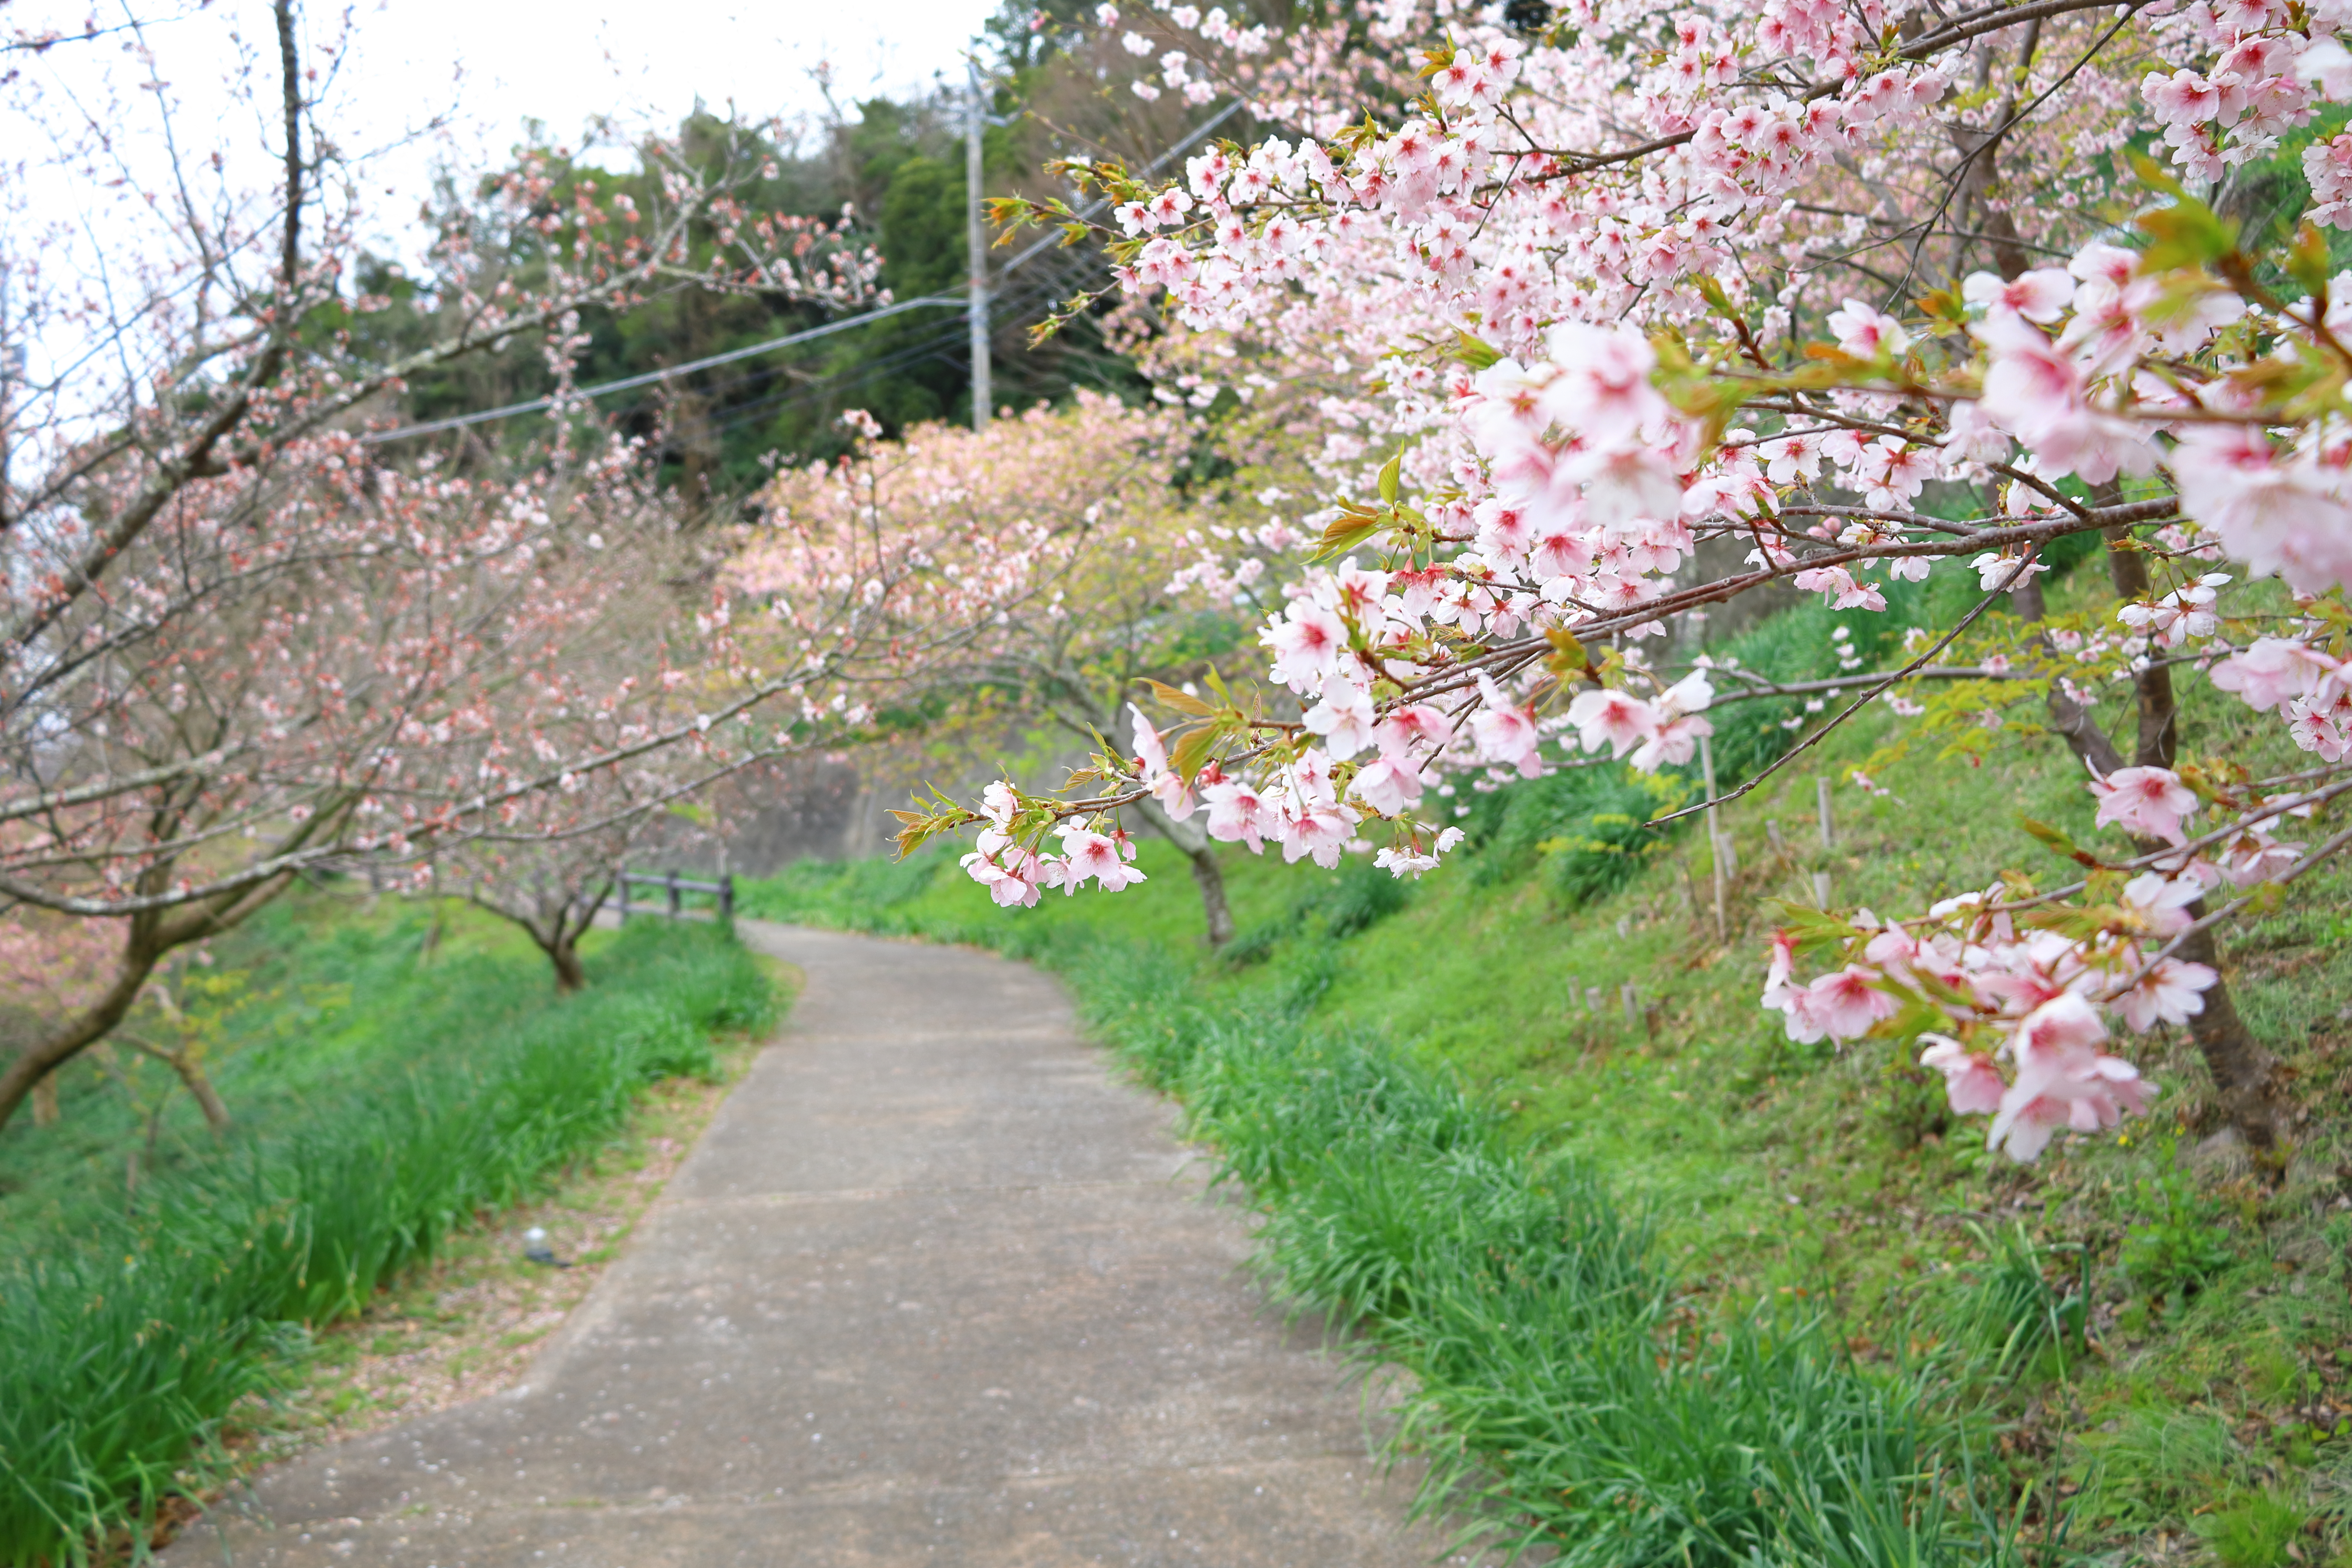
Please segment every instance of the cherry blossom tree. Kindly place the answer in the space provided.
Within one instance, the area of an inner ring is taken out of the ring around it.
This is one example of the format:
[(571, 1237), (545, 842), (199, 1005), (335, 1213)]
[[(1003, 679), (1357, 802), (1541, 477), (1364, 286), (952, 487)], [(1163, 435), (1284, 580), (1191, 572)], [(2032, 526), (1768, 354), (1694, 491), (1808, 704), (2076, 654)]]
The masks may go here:
[[(1196, 702), (1178, 684), (1214, 683), (1247, 647), (1243, 625), (1264, 610), (1253, 595), (1265, 563), (1254, 556), (1224, 568), (1218, 554), (1247, 539), (1254, 548), (1293, 543), (1297, 535), (1277, 518), (1235, 528), (1240, 513), (1209, 500), (1189, 501), (1173, 482), (1194, 434), (1178, 412), (1129, 409), (1112, 397), (1083, 393), (1067, 410), (1035, 409), (977, 433), (942, 426), (918, 426), (896, 443), (876, 439), (871, 426), (843, 460), (782, 473), (766, 495), (769, 522), (752, 534), (731, 573), (746, 596), (766, 599), (786, 646), (840, 647), (828, 689), (804, 694), (879, 732), (986, 727), (1008, 715), (1048, 721), (1065, 744), (1156, 755), (1157, 735), (1130, 703), (1155, 682), (1176, 702)], [(1233, 932), (1221, 870), (1189, 796), (1175, 790), (1131, 802), (1141, 822), (1183, 851), (1203, 899), (1209, 942), (1221, 945)], [(1000, 902), (1035, 904), (1043, 886), (1026, 859), (999, 860), (985, 844), (973, 863), (996, 874), (991, 886)], [(1106, 861), (1108, 887), (1144, 879), (1124, 832), (1077, 847)]]
[[(1194, 374), (1299, 365), (1357, 384), (1326, 396), (1320, 550), (1286, 578), (1260, 638), (1298, 717), (1245, 699), (1202, 705), (1174, 744), (1112, 756), (1055, 796), (994, 784), (976, 808), (942, 800), (901, 841), (979, 824), (975, 876), (994, 883), (1009, 858), (1040, 884), (1097, 875), (1093, 844), (1139, 801), (1197, 798), (1212, 836), (1329, 863), (1357, 833), (1386, 837), (1380, 861), (1400, 876), (1429, 870), (1457, 837), (1426, 817), (1424, 792), (1451, 771), (1529, 776), (1603, 750), (1645, 770), (1687, 762), (1737, 676), (1700, 664), (1670, 669), (1644, 646), (1686, 614), (1784, 584), (1843, 609), (1885, 612), (1889, 581), (1972, 574), (1973, 607), (1916, 637), (1900, 668), (1852, 679), (1853, 699), (1799, 746), (1932, 672), (2000, 666), (2086, 765), (2113, 848), (2054, 840), (2081, 875), (2053, 887), (2021, 872), (1913, 917), (1821, 916), (1776, 942), (1763, 997), (1799, 1038), (1880, 1037), (1946, 1072), (1956, 1110), (1990, 1116), (1992, 1142), (2030, 1160), (2057, 1130), (2111, 1127), (2152, 1094), (2114, 1041), (2165, 1021), (2190, 1029), (2238, 1129), (2275, 1170), (2283, 1154), (2271, 1066), (2221, 984), (2214, 931), (2241, 909), (2274, 901), (2352, 838), (2326, 826), (2347, 776), (2352, 516), (2342, 405), (2352, 275), (2335, 273), (2323, 226), (2346, 221), (2352, 135), (2317, 142), (2299, 129), (2352, 89), (2338, 10), (2249, 0), (2036, 0), (1969, 8), (1779, 0), (1655, 12), (1618, 0), (1575, 0), (1538, 28), (1510, 28), (1496, 12), (1383, 0), (1281, 41), (1188, 5), (1098, 20), (1189, 37), (1137, 89), (1241, 93), (1274, 135), (1203, 153), (1164, 186), (1102, 163), (1063, 167), (1115, 205), (1099, 229), (1120, 264), (1116, 288), (1160, 305)], [(2188, 753), (2173, 682), (2194, 676), (2279, 721), (2284, 765)], [(2053, 545), (2079, 534), (2104, 543), (2117, 602), (2095, 625), (2050, 623), (2035, 583)], [(2234, 216), (2241, 188), (2297, 147), (2314, 204), (2277, 239)], [(1005, 204), (1000, 216), (1088, 226), (1066, 203)], [(2130, 710), (2118, 742), (2090, 713), (2115, 700)], [(1745, 551), (1744, 569), (1700, 570), (1700, 553)], [(1367, 83), (1408, 83), (1366, 115)], [(2153, 140), (2169, 166), (2131, 157)]]
[[(0, 1111), (10, 1110), (35, 1080), (119, 1025), (165, 954), (237, 926), (311, 867), (376, 866), (413, 879), (431, 853), (472, 843), (603, 832), (610, 799), (601, 776), (670, 752), (687, 779), (771, 745), (741, 721), (772, 691), (732, 659), (723, 606), (685, 614), (653, 567), (676, 553), (676, 522), (637, 449), (615, 443), (593, 459), (506, 478), (307, 462), (234, 492), (285, 552), (273, 561), (242, 556), (222, 579), (198, 584), (204, 613), (158, 619), (40, 705), (10, 754), (23, 786), (0, 807), (0, 872), (18, 903), (115, 926), (122, 939), (107, 986), (0, 1073)], [(116, 594), (188, 588), (187, 556), (157, 549), (183, 533), (175, 525), (136, 542), (112, 574)], [(213, 530), (238, 517), (202, 486), (174, 510)]]
[[(713, 736), (698, 722), (709, 703), (732, 690), (725, 676), (727, 638), (688, 637), (670, 584), (701, 575), (708, 563), (693, 535), (672, 525), (672, 497), (641, 494), (631, 498), (648, 521), (628, 531), (627, 516), (612, 517), (599, 531), (593, 574), (599, 591), (592, 612), (573, 615), (560, 641), (541, 651), (534, 680), (506, 683), (486, 694), (492, 714), (487, 732), (527, 734), (529, 754), (543, 762), (615, 752), (617, 761), (562, 774), (553, 787), (523, 792), (495, 814), (464, 819), (431, 842), (431, 885), (520, 925), (549, 958), (559, 991), (576, 991), (587, 983), (576, 945), (610, 898), (630, 854), (651, 838), (670, 808), (735, 772), (777, 755), (788, 742), (776, 736)], [(627, 742), (665, 731), (692, 733), (689, 743), (633, 748)], [(703, 633), (724, 633), (721, 612), (699, 617)]]
[(478, 843), (438, 863), (444, 869), (443, 887), (456, 889), (469, 901), (520, 926), (551, 961), (558, 991), (575, 992), (587, 984), (576, 945), (611, 899), (630, 851), (643, 837), (646, 812), (624, 813), (613, 825), (588, 831), (550, 833), (500, 843)]
[(0, 1124), (52, 1069), (119, 1026), (168, 954), (244, 921), (309, 868), (373, 861), (410, 876), (434, 848), (503, 832), (593, 832), (595, 820), (532, 804), (668, 749), (721, 768), (730, 750), (759, 746), (749, 714), (785, 682), (761, 682), (731, 648), (724, 601), (668, 602), (665, 628), (633, 644), (631, 669), (578, 657), (647, 590), (646, 543), (676, 531), (642, 447), (557, 435), (551, 448), (510, 469), (391, 458), (383, 416), (406, 376), (521, 339), (541, 341), (560, 380), (579, 345), (578, 314), (663, 287), (765, 287), (854, 297), (872, 269), (831, 259), (822, 226), (730, 228), (732, 249), (688, 279), (676, 278), (691, 223), (730, 220), (734, 189), (759, 171), (646, 147), (658, 204), (596, 199), (576, 181), (559, 207), (549, 158), (536, 153), (488, 182), (494, 210), (534, 240), (528, 276), (506, 267), (475, 216), (443, 235), (432, 256), (442, 339), (386, 363), (365, 359), (350, 326), (382, 302), (356, 295), (363, 181), (317, 118), (343, 40), (310, 37), (292, 0), (278, 0), (268, 47), (246, 57), (274, 136), (275, 187), (247, 191), (176, 110), (166, 71), (132, 23), (130, 51), (165, 156), (159, 174), (130, 157), (129, 107), (92, 101), (46, 75), (40, 48), (5, 79), (16, 120), (50, 132), (35, 172), (130, 193), (96, 252), (61, 232), (7, 257), (14, 330), (42, 344), (57, 369), (10, 377), (0, 414), (0, 749), (11, 782), (0, 799), (0, 899), (120, 933), (107, 977), (0, 1071)]

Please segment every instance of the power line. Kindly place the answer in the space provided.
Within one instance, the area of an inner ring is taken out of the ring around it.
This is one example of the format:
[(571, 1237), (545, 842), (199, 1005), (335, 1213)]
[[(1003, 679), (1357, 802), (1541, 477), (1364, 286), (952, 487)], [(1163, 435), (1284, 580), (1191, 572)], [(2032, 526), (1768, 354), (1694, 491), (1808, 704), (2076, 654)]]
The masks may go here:
[[(927, 295), (736, 350), (574, 391), (574, 398), (590, 399), (646, 385), (683, 374), (745, 359), (782, 347), (816, 339), (922, 307), (963, 305), (961, 299)], [(365, 435), (362, 440), (373, 444), (445, 431), (553, 407), (555, 397), (545, 396), (530, 401)]]
[[(924, 296), (678, 365), (663, 368), (584, 388), (573, 389), (572, 399), (588, 400), (647, 385), (865, 325), (921, 307), (965, 307), (968, 301), (955, 294)], [(551, 395), (515, 404), (363, 435), (362, 443), (374, 445), (443, 432), (551, 408), (557, 400)], [(1142, 174), (1151, 174), (1243, 110), (1245, 101), (1237, 99), (1145, 164)], [(1059, 236), (1047, 235), (1015, 254), (998, 273), (999, 279), (1063, 242)], [(1097, 198), (1074, 215), (1081, 221), (1107, 208), (1108, 198)]]
[[(881, 356), (798, 387), (792, 387), (726, 407), (712, 427), (712, 434), (724, 434), (771, 412), (816, 402), (827, 395), (845, 393), (891, 371), (935, 360), (951, 363), (956, 356), (945, 351), (966, 334), (961, 323)], [(1008, 315), (1016, 315), (1027, 305), (1045, 299), (1051, 290), (1033, 285), (1015, 293), (993, 296), (990, 302), (992, 316), (999, 306), (1009, 306)]]

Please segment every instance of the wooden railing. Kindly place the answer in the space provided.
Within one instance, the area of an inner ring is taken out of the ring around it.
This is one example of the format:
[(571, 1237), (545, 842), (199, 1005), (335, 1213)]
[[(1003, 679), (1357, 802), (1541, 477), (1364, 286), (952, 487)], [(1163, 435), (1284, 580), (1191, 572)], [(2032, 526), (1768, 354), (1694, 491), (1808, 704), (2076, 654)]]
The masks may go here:
[[(687, 879), (675, 870), (662, 874), (623, 871), (618, 877), (616, 906), (619, 917), (624, 923), (634, 910), (662, 913), (673, 919), (683, 915), (681, 894), (688, 892), (707, 893), (716, 896), (719, 918), (731, 920), (734, 910), (734, 879), (731, 873), (722, 873), (716, 881)], [(632, 887), (663, 889), (666, 907), (632, 904), (630, 890)]]

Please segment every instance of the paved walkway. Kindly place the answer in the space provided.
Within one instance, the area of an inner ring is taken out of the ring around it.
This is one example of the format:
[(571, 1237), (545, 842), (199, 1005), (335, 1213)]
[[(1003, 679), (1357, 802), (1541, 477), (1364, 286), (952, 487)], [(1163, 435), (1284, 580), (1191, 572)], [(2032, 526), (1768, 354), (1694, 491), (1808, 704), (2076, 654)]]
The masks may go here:
[(591, 1296), (514, 1391), (319, 1449), (278, 1468), (167, 1554), (179, 1568), (225, 1560), (257, 1568), (352, 1563), (402, 1568), (691, 1568), (1119, 1563), (1245, 1568), (1401, 1568), (1431, 1561), (1435, 1539), (1402, 1530), (1403, 1486), (1373, 1480), (1355, 1385), (1305, 1326), (1286, 1332), (1244, 1276), (1244, 1217), (1202, 1194), (1164, 1105), (1111, 1078), (1050, 979), (990, 955), (745, 922), (746, 940), (803, 968), (810, 982), (782, 1037), (765, 1051)]

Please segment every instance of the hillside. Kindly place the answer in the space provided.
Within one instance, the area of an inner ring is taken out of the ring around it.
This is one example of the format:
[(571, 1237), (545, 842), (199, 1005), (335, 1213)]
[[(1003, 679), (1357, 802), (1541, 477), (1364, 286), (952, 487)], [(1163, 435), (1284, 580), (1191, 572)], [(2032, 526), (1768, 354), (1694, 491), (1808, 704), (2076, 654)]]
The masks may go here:
[[(2213, 1120), (2205, 1070), (2178, 1029), (2132, 1044), (2162, 1091), (2154, 1113), (2105, 1138), (2063, 1138), (2037, 1166), (2014, 1166), (1945, 1110), (1941, 1085), (1879, 1044), (1796, 1046), (1756, 1001), (1777, 900), (1809, 905), (1825, 871), (1832, 901), (1896, 913), (1986, 883), (2001, 866), (2053, 864), (2015, 825), (2027, 816), (2092, 841), (2092, 804), (2075, 763), (2024, 714), (1892, 757), (1898, 719), (1876, 708), (1724, 810), (1739, 868), (1728, 889), (1729, 940), (1717, 939), (1704, 835), (1641, 830), (1664, 785), (1602, 766), (1464, 797), (1465, 851), (1416, 886), (1397, 885), (1361, 858), (1330, 873), (1227, 855), (1240, 935), (1224, 956), (1206, 956), (1192, 880), (1162, 845), (1145, 844), (1146, 885), (1001, 912), (944, 858), (796, 868), (748, 896), (751, 912), (995, 945), (1055, 964), (1147, 1077), (1186, 1089), (1133, 1053), (1153, 1014), (1257, 1019), (1260, 1035), (1370, 1042), (1491, 1109), (1534, 1168), (1583, 1171), (1655, 1231), (1650, 1256), (1690, 1310), (1719, 1327), (1763, 1311), (1815, 1313), (1867, 1384), (1925, 1391), (1957, 1507), (2006, 1552), (2037, 1544), (2117, 1562), (2352, 1562), (2352, 1309), (2346, 1086), (2352, 1081), (2352, 931), (2342, 874), (2225, 934), (2228, 976), (2257, 1032), (2292, 1073), (2298, 1144), (2284, 1184), (2265, 1189)], [(1833, 670), (1843, 618), (1862, 658), (1880, 658), (1901, 626), (1888, 618), (1789, 610), (1730, 645), (1748, 665), (1791, 680)], [(1782, 750), (1794, 702), (1759, 702), (1717, 713), (1726, 787)], [(2189, 746), (2260, 767), (2256, 719), (2191, 700)], [(1163, 964), (1162, 989), (1139, 1000), (1138, 965)], [(1832, 780), (1830, 845), (1821, 840), (1820, 781)], [(1477, 1463), (1507, 1470), (1526, 1457), (1486, 1451)], [(1845, 781), (1867, 759), (1880, 795)], [(1193, 1103), (1196, 1126), (1218, 1140), (1216, 1114)]]

